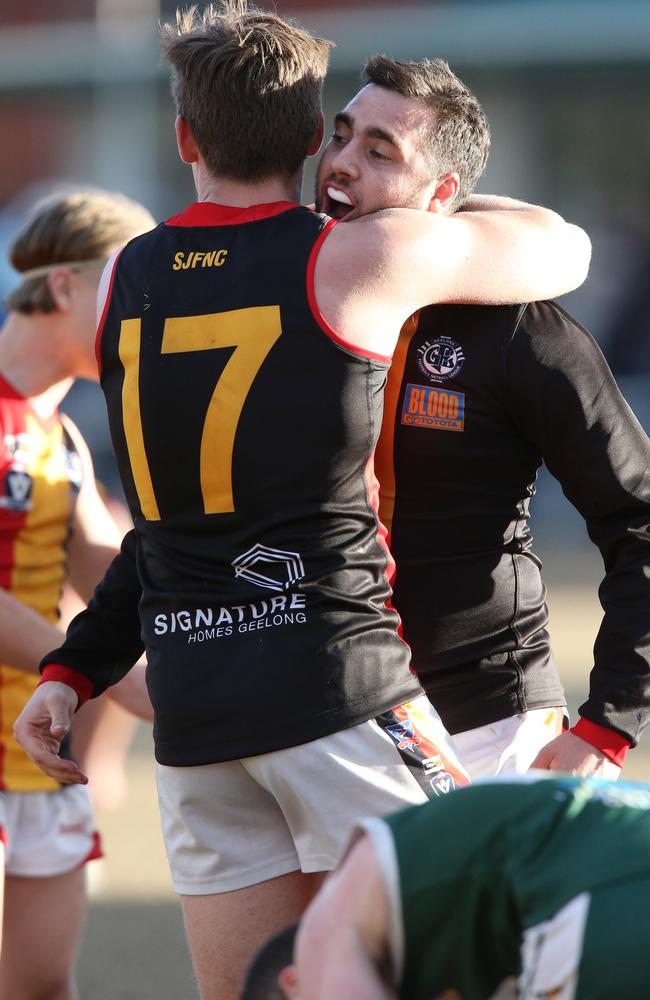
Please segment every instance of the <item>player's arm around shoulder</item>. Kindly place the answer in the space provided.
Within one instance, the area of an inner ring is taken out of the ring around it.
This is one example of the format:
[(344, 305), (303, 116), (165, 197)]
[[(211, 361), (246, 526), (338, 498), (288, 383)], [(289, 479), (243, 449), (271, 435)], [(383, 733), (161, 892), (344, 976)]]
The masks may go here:
[(354, 845), (337, 870), (330, 875), (302, 918), (296, 941), (295, 956), (300, 1000), (329, 1000), (333, 997), (343, 1000), (390, 1000), (398, 995), (382, 978), (378, 969), (385, 965), (388, 934), (388, 904), (373, 845), (369, 836), (363, 835)]
[(587, 275), (591, 255), (590, 241), (582, 229), (566, 222), (557, 214), (547, 209), (500, 197), (478, 196), (469, 200), (462, 211), (448, 215), (401, 210), (388, 213), (386, 221), (395, 231), (394, 279), (403, 287), (404, 293), (419, 299), (418, 306), (430, 301), (488, 304), (514, 304), (563, 294), (582, 284)]
[(574, 289), (586, 279), (590, 257), (590, 242), (585, 233), (550, 210), (507, 199), (484, 197), (469, 200), (468, 209), (450, 216), (405, 209), (388, 210), (335, 226), (324, 242), (316, 265), (315, 290), (321, 310), (331, 325), (341, 330), (352, 343), (367, 335), (369, 323), (386, 354), (391, 354), (397, 334), (396, 327), (421, 306), (437, 302), (482, 303), (513, 303), (550, 298)]

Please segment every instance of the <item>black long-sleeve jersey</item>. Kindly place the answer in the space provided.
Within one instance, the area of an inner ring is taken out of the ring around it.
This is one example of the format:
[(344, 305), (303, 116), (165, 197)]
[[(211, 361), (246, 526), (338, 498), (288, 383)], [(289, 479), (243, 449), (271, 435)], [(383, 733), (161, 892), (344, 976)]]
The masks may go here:
[(243, 210), (199, 203), (126, 246), (115, 267), (100, 340), (101, 378), (118, 465), (135, 527), (86, 611), (74, 621), (65, 644), (46, 660), (81, 676), (81, 693), (97, 694), (123, 673), (145, 645), (148, 660), (147, 681), (155, 713), (156, 758), (165, 765), (196, 765), (259, 754), (306, 742), (360, 723), (422, 692), (389, 602), (390, 558), (377, 526), (377, 485), (371, 468), (389, 359), (348, 348), (320, 315), (313, 292), (314, 261), (331, 222), (301, 207), (280, 203)]
[(590, 538), (600, 548), (606, 569), (599, 593), (605, 614), (595, 645), (589, 697), (579, 710), (582, 718), (615, 731), (634, 745), (648, 718), (650, 703), (650, 443), (621, 394), (603, 356), (591, 336), (557, 304), (545, 302), (513, 307), (436, 306), (423, 311), (403, 329), (390, 375), (376, 469), (383, 489), (379, 516), (388, 528), (397, 571), (393, 594), (419, 676), (452, 734), (527, 710), (566, 703), (545, 630), (548, 618), (540, 562), (533, 551), (528, 511), (538, 469), (543, 460), (585, 520)]

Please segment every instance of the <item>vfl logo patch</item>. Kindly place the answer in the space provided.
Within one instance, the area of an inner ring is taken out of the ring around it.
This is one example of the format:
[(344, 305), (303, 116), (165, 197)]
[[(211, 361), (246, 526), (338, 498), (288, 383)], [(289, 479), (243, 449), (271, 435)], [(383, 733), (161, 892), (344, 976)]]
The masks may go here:
[(417, 349), (417, 360), (418, 366), (424, 375), (433, 382), (441, 382), (446, 381), (457, 376), (463, 368), (465, 358), (462, 346), (447, 336), (443, 336), (431, 341), (427, 341)]
[(464, 413), (465, 397), (464, 393), (441, 389), (436, 387), (420, 386), (408, 383), (406, 389), (400, 422), (405, 425), (452, 431), (464, 431)]
[(447, 794), (455, 789), (455, 783), (452, 775), (444, 771), (437, 774), (432, 778), (430, 780), (430, 785), (433, 792), (436, 796), (446, 795)]
[[(305, 576), (304, 567), (299, 553), (275, 549), (258, 543), (249, 550), (232, 561), (236, 577), (244, 579), (263, 588), (279, 591), (286, 590)], [(264, 568), (264, 573), (260, 572)]]
[(25, 470), (15, 467), (9, 469), (6, 474), (4, 495), (0, 497), (0, 506), (15, 512), (25, 512), (32, 509), (32, 503), (31, 498), (33, 483), (32, 477)]

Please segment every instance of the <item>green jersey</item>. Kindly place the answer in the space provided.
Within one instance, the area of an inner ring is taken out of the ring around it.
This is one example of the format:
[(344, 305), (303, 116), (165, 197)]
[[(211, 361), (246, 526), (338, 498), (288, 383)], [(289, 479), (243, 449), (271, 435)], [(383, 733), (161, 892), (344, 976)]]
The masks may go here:
[[(650, 987), (650, 786), (560, 777), (545, 778), (538, 774), (474, 785), (380, 820), (368, 820), (363, 826), (373, 841), (389, 900), (391, 950), (400, 995), (413, 1000), (431, 1000), (448, 990), (457, 992), (463, 1000), (487, 1000), (494, 997), (589, 997), (615, 995), (583, 991), (589, 970), (578, 972), (590, 928), (595, 926), (593, 899), (615, 889), (617, 905), (626, 886), (645, 886), (638, 945), (631, 951), (642, 965), (648, 996)], [(628, 997), (647, 995), (629, 992), (618, 968), (620, 987)], [(609, 931), (602, 927), (603, 945), (607, 946)]]

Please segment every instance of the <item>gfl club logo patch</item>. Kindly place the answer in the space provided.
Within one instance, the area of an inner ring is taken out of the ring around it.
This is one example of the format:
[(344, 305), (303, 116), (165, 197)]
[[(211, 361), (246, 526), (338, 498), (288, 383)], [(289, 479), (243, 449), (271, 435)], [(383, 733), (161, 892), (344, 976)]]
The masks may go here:
[(426, 340), (417, 350), (417, 363), (420, 370), (431, 382), (442, 383), (456, 377), (461, 372), (464, 365), (465, 357), (461, 345), (448, 336), (442, 336), (430, 341)]

